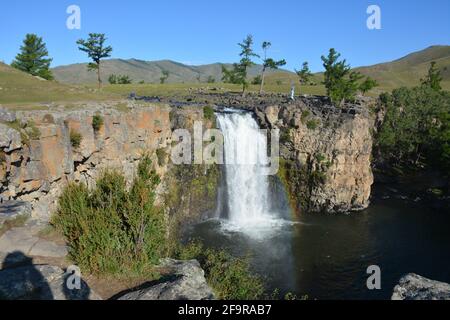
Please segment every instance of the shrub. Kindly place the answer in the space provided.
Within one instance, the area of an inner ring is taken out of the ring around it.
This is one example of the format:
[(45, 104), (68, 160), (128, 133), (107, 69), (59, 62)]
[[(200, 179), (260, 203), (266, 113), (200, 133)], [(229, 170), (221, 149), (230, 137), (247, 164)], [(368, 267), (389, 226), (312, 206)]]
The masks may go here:
[(316, 120), (311, 120), (307, 121), (306, 125), (308, 129), (313, 130), (315, 130), (316, 129), (318, 125), (318, 121)]
[(310, 115), (310, 111), (308, 110), (306, 110), (302, 112), (301, 118), (301, 122), (304, 123), (305, 123), (307, 119)]
[(101, 115), (97, 114), (96, 113), (93, 117), (92, 122), (92, 126), (95, 132), (98, 132), (103, 125), (104, 123), (103, 117)]
[(213, 120), (214, 118), (214, 109), (210, 106), (206, 106), (203, 108), (204, 118), (208, 120)]
[(264, 284), (261, 278), (257, 275), (251, 272), (249, 258), (239, 258), (235, 257), (223, 250), (205, 249), (201, 243), (196, 240), (181, 248), (178, 254), (178, 258), (189, 260), (190, 259), (197, 259), (205, 271), (205, 276), (208, 283), (213, 289), (217, 298), (224, 300), (254, 300), (263, 298), (264, 294)]
[(52, 219), (52, 224), (63, 233), (69, 243), (69, 254), (72, 260), (83, 269), (95, 274), (120, 274), (129, 276), (145, 274), (158, 262), (165, 252), (165, 236), (164, 217), (162, 211), (154, 205), (156, 187), (159, 183), (159, 178), (151, 169), (151, 161), (146, 155), (138, 165), (137, 173), (130, 188), (126, 189), (126, 182), (123, 175), (115, 171), (105, 171), (97, 181), (96, 186), (93, 190), (89, 190), (84, 184), (71, 184), (66, 187), (59, 199), (59, 206), (56, 214)]
[(158, 160), (158, 164), (160, 167), (165, 165), (166, 151), (162, 148), (158, 149), (157, 148), (156, 152)]
[(26, 132), (30, 140), (37, 140), (40, 138), (41, 134), (40, 130), (36, 127), (35, 123), (31, 120), (27, 122), (26, 128)]
[(72, 129), (70, 132), (70, 141), (73, 148), (79, 148), (79, 147), (81, 144), (82, 139), (82, 135), (78, 132), (77, 131)]

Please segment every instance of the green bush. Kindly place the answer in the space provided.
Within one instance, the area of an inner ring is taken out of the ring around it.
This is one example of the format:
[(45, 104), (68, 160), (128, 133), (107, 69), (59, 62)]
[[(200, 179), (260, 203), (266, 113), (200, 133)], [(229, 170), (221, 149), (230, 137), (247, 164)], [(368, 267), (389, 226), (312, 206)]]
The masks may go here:
[(78, 132), (77, 131), (72, 129), (70, 132), (70, 141), (73, 148), (79, 148), (79, 147), (81, 144), (82, 139), (82, 135)]
[(35, 122), (31, 120), (27, 122), (26, 132), (30, 140), (39, 140), (41, 136), (41, 132), (40, 132), (39, 128), (37, 128), (35, 123), (33, 123)]
[(84, 184), (69, 184), (64, 190), (59, 199), (59, 206), (56, 214), (52, 219), (52, 224), (65, 235), (69, 246), (69, 253), (72, 260), (84, 270), (97, 274), (125, 275), (129, 276), (146, 274), (159, 260), (165, 253), (165, 236), (166, 232), (163, 212), (154, 205), (156, 187), (159, 183), (159, 178), (151, 169), (151, 161), (147, 155), (141, 161), (131, 187), (127, 189), (124, 176), (116, 171), (105, 171), (98, 180), (94, 189), (90, 191)]
[(307, 119), (310, 115), (311, 114), (309, 110), (306, 110), (302, 112), (301, 118), (301, 122), (304, 123), (305, 123)]
[(315, 130), (318, 126), (318, 121), (316, 120), (310, 120), (308, 121), (307, 121), (306, 125), (308, 129), (313, 130)]
[(196, 240), (181, 248), (177, 258), (186, 259), (197, 259), (205, 271), (205, 276), (209, 285), (213, 288), (216, 298), (224, 300), (256, 300), (264, 297), (264, 284), (261, 278), (252, 272), (248, 258), (237, 258), (223, 250), (205, 249), (201, 243)]
[(208, 120), (213, 120), (214, 118), (214, 109), (210, 106), (206, 106), (203, 108), (204, 118)]
[(96, 113), (93, 117), (92, 122), (92, 126), (95, 132), (98, 132), (103, 125), (104, 123), (103, 117), (101, 115), (97, 114)]
[(158, 149), (156, 151), (158, 162), (158, 164), (160, 167), (165, 165), (166, 151), (162, 148)]

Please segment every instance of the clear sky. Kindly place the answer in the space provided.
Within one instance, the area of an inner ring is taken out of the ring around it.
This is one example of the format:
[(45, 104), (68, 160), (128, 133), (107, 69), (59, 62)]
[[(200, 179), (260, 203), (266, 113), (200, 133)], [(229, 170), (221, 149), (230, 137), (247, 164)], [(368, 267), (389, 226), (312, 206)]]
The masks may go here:
[[(162, 1), (148, 0), (94, 0), (50, 0), (30, 1), (2, 0), (0, 4), (0, 59), (9, 64), (16, 54), (26, 33), (36, 33), (44, 38), (53, 61), (52, 66), (88, 61), (86, 55), (77, 49), (76, 40), (87, 36), (89, 32), (105, 33), (114, 49), (113, 58), (134, 58), (146, 60), (169, 59), (190, 64), (202, 64), (218, 62), (233, 62), (237, 60), (239, 49), (236, 44), (249, 33), (254, 35), (255, 43), (258, 51), (263, 40), (272, 41), (271, 55), (275, 58), (286, 58), (288, 69), (298, 68), (303, 61), (309, 61), (313, 71), (321, 71), (320, 56), (328, 51), (329, 47), (335, 47), (352, 66), (370, 65), (399, 58), (409, 53), (437, 44), (450, 44), (450, 0), (309, 0), (258, 0), (166, 0)], [(381, 30), (370, 30), (366, 27), (367, 7), (373, 3), (381, 8)], [(81, 30), (70, 30), (66, 28), (67, 7), (74, 4), (81, 8)]]

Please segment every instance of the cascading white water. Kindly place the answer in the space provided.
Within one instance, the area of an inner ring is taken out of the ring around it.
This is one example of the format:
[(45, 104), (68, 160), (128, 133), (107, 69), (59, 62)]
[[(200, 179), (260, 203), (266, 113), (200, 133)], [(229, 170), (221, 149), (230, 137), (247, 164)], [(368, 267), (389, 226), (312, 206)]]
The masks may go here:
[(228, 227), (233, 227), (243, 231), (251, 233), (262, 227), (270, 227), (277, 218), (276, 213), (270, 212), (269, 195), (269, 183), (268, 176), (264, 174), (264, 164), (268, 164), (267, 149), (267, 137), (260, 131), (257, 123), (250, 113), (228, 112), (230, 113), (222, 113), (217, 115), (218, 123), (224, 137), (225, 173), (227, 196), (228, 218)]

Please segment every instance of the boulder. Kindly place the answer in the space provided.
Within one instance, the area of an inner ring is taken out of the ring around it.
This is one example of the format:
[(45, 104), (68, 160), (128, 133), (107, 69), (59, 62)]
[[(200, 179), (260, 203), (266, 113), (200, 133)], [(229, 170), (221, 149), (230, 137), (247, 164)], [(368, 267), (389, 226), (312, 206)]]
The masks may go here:
[(394, 289), (392, 300), (450, 300), (450, 284), (442, 282), (431, 280), (416, 274), (411, 273), (401, 278), (398, 285)]
[[(23, 266), (4, 269), (0, 271), (0, 299), (11, 300), (101, 300), (100, 296), (90, 289), (88, 285), (81, 279), (81, 289), (70, 289), (66, 286), (69, 274), (65, 273), (62, 269), (56, 266), (46, 265), (37, 265), (30, 264)], [(19, 261), (23, 263), (24, 259), (15, 258), (10, 258), (15, 261)], [(16, 253), (15, 256), (20, 256), (20, 253)], [(29, 257), (28, 262), (32, 261)]]
[(17, 131), (4, 124), (0, 123), (0, 151), (2, 148), (5, 152), (9, 152), (22, 148), (22, 142), (20, 132)]
[(201, 268), (198, 260), (180, 261), (169, 259), (164, 259), (161, 264), (161, 267), (170, 271), (167, 276), (163, 276), (160, 280), (149, 283), (139, 290), (132, 291), (118, 297), (118, 300), (211, 300), (215, 298), (212, 290), (207, 284), (204, 276), (204, 272)]
[(0, 121), (5, 122), (12, 122), (16, 121), (16, 113), (7, 109), (0, 107)]

